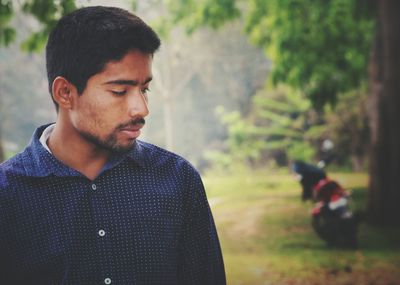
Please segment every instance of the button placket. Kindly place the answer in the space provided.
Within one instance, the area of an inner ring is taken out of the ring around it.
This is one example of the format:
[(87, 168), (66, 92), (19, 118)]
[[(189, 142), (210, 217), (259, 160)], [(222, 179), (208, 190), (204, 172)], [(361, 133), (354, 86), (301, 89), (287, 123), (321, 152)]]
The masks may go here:
[[(104, 229), (100, 228), (100, 229), (98, 228), (97, 234), (100, 239), (105, 237), (106, 235), (106, 231)], [(108, 285), (112, 283), (112, 282), (111, 278), (108, 277), (103, 280), (104, 284)], [(98, 188), (97, 184), (92, 182), (90, 186), (92, 190), (98, 190)]]

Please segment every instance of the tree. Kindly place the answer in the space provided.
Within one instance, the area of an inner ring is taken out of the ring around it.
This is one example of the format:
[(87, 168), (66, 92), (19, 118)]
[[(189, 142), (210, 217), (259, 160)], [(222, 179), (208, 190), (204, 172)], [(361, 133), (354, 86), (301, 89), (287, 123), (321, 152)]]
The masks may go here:
[(334, 144), (334, 149), (332, 158), (336, 165), (348, 167), (355, 171), (363, 171), (367, 169), (369, 145), (370, 147), (369, 138), (370, 134), (368, 121), (367, 106), (368, 98), (366, 88), (362, 88), (358, 90), (354, 90), (339, 95), (337, 105), (333, 108), (327, 106), (324, 113), (325, 127), (325, 137), (331, 139)]
[[(245, 30), (252, 42), (265, 49), (266, 53), (273, 60), (272, 82), (276, 84), (282, 82), (300, 90), (311, 99), (315, 107), (320, 108), (327, 103), (335, 104), (338, 93), (358, 88), (366, 77), (367, 71), (368, 56), (373, 35), (374, 21), (370, 19), (368, 7), (356, 0), (280, 0), (248, 0), (245, 18)], [(234, 4), (240, 1), (235, 0), (225, 0), (223, 1), (170, 1), (171, 10), (175, 13), (174, 21), (188, 25), (189, 32), (203, 25), (218, 27), (225, 21), (238, 16), (237, 9)], [(189, 8), (195, 11), (191, 13), (185, 13)], [(217, 11), (226, 11), (220, 15)], [(218, 22), (213, 18), (218, 17)]]
[(310, 109), (310, 101), (300, 96), (287, 87), (279, 86), (279, 88), (272, 90), (265, 88), (257, 92), (252, 99), (251, 112), (245, 117), (239, 111), (231, 112), (226, 112), (221, 105), (217, 110), (222, 122), (227, 126), (228, 138), (224, 142), (224, 149), (222, 151), (210, 151), (206, 154), (210, 160), (222, 167), (229, 168), (231, 164), (235, 165), (239, 162), (244, 163), (252, 167), (256, 167), (263, 164), (267, 161), (275, 163), (280, 166), (286, 166), (289, 160), (299, 160), (310, 161), (315, 155), (315, 149), (314, 145), (321, 135), (323, 130), (317, 121), (318, 117), (314, 111)]
[[(10, 45), (16, 38), (16, 30), (11, 25), (11, 21), (17, 10), (22, 9), (23, 12), (36, 18), (41, 24), (41, 30), (34, 32), (23, 42), (21, 46), (24, 50), (29, 52), (34, 51), (38, 51), (42, 49), (46, 43), (47, 37), (50, 31), (57, 22), (59, 18), (66, 14), (67, 14), (76, 9), (74, 0), (62, 0), (57, 2), (49, 0), (26, 0), (20, 3), (10, 0), (2, 0), (0, 3), (0, 47)], [(0, 162), (4, 159), (4, 154), (2, 144), (0, 139)], [(2, 94), (0, 94), (0, 101), (2, 101)]]
[[(151, 1), (139, 1), (138, 14), (145, 18), (150, 24), (162, 36), (162, 45), (154, 60), (153, 70), (155, 79), (151, 86), (152, 93), (156, 96), (150, 96), (151, 114), (148, 121), (149, 127), (145, 134), (147, 139), (173, 150), (186, 157), (200, 169), (207, 165), (203, 155), (205, 151), (220, 145), (226, 131), (213, 111), (217, 105), (224, 105), (228, 110), (237, 109), (248, 110), (251, 96), (257, 88), (263, 84), (269, 65), (261, 50), (249, 44), (247, 38), (241, 32), (241, 25), (237, 21), (225, 26), (218, 31), (207, 29), (198, 30), (188, 35), (181, 28), (164, 21), (163, 16), (168, 14), (161, 0)], [(152, 125), (156, 120), (159, 131), (155, 133), (151, 131)], [(162, 98), (163, 108), (157, 107)], [(157, 4), (155, 9), (150, 6)], [(153, 97), (159, 99), (152, 101)]]
[[(23, 42), (21, 46), (24, 50), (29, 52), (42, 50), (46, 42), (49, 33), (60, 17), (76, 9), (74, 0), (63, 0), (59, 1), (43, 0), (28, 0), (16, 3), (15, 1), (9, 0), (2, 0), (0, 3), (0, 47), (10, 45), (16, 38), (16, 30), (11, 25), (11, 20), (17, 10), (22, 9), (23, 12), (36, 18), (41, 24), (41, 29), (38, 31), (33, 33)], [(0, 138), (0, 161), (4, 160), (3, 146)], [(2, 94), (0, 94), (0, 102), (2, 102)], [(2, 128), (0, 127), (0, 133)]]
[[(174, 142), (175, 134), (173, 120), (173, 112), (174, 108), (173, 104), (175, 97), (181, 94), (198, 71), (190, 67), (191, 62), (185, 62), (178, 57), (180, 52), (178, 45), (174, 51), (174, 47), (171, 42), (169, 45), (163, 47), (159, 53), (157, 60), (161, 62), (154, 69), (154, 75), (157, 79), (154, 83), (156, 89), (161, 96), (163, 101), (163, 116), (165, 135), (165, 148), (171, 151), (176, 151)], [(179, 74), (171, 72), (171, 70), (179, 65), (181, 66), (185, 63), (187, 65), (179, 69), (186, 71), (184, 74)], [(173, 42), (177, 43), (177, 38), (175, 37)]]
[[(272, 79), (273, 83), (283, 82), (304, 92), (312, 101), (316, 108), (321, 108), (327, 103), (335, 105), (339, 94), (360, 87), (367, 79), (367, 67), (376, 23), (378, 23), (377, 42), (372, 64), (371, 89), (374, 102), (369, 111), (372, 117), (371, 126), (371, 142), (372, 140), (369, 197), (369, 217), (372, 222), (383, 224), (400, 225), (400, 208), (395, 203), (400, 200), (397, 177), (400, 172), (400, 128), (396, 125), (399, 121), (400, 95), (399, 77), (400, 73), (400, 21), (397, 14), (400, 9), (400, 2), (393, 0), (368, 1), (356, 0), (269, 0), (248, 0), (245, 12), (245, 30), (255, 44), (264, 47), (274, 64)], [(174, 21), (188, 24), (191, 30), (202, 25), (216, 26), (237, 15), (235, 5), (242, 2), (233, 0), (215, 1), (174, 1), (170, 8), (177, 13)], [(217, 25), (213, 24), (214, 18), (219, 16), (218, 11), (224, 10), (222, 6), (227, 7), (226, 11), (231, 11), (228, 18), (223, 12)], [(376, 15), (376, 7), (379, 7), (379, 16)], [(186, 13), (190, 9), (196, 12)]]
[(371, 58), (370, 73), (371, 104), (370, 108), (371, 138), (371, 154), (370, 177), (368, 209), (372, 222), (376, 223), (394, 225), (400, 225), (400, 207), (397, 205), (400, 200), (400, 193), (398, 185), (398, 178), (400, 171), (400, 130), (398, 123), (400, 120), (400, 50), (400, 19), (398, 15), (400, 8), (400, 2), (392, 0), (382, 0), (378, 2), (379, 14), (379, 21), (373, 50)]
[[(12, 11), (12, 5), (11, 1), (0, 1), (0, 47), (3, 46), (8, 46), (15, 38), (15, 31), (9, 25), (9, 23), (12, 17), (13, 12)], [(2, 141), (1, 131), (2, 129), (0, 124), (0, 162), (1, 162), (5, 159)], [(0, 93), (0, 103), (2, 103), (2, 97)]]

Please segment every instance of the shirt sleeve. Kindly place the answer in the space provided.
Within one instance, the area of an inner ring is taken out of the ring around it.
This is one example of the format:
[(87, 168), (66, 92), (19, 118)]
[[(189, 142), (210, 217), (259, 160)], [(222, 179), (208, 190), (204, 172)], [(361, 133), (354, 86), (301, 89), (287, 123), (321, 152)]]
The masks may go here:
[(198, 173), (194, 170), (190, 176), (187, 185), (187, 194), (185, 204), (186, 212), (184, 226), (180, 241), (180, 249), (179, 284), (205, 284), (222, 285), (226, 284), (226, 280), (222, 254), (216, 229), (212, 215), (206, 196), (203, 184)]

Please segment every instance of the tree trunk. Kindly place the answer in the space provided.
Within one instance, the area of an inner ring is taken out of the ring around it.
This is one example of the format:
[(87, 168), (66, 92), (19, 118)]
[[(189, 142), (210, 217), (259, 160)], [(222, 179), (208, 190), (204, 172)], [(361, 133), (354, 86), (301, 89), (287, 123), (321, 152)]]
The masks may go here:
[(371, 126), (371, 147), (370, 178), (368, 208), (368, 217), (371, 223), (382, 225), (400, 225), (400, 188), (399, 184), (400, 168), (400, 47), (400, 18), (397, 14), (400, 10), (400, 1), (392, 0), (379, 0), (379, 25), (370, 68), (371, 90), (371, 114), (370, 118)]

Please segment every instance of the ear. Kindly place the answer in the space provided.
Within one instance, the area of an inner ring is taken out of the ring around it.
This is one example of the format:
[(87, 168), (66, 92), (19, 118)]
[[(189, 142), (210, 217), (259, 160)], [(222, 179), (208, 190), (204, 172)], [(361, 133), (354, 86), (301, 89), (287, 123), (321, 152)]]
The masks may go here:
[(71, 109), (73, 106), (73, 100), (74, 96), (72, 96), (75, 92), (76, 94), (76, 89), (74, 85), (72, 84), (66, 79), (63, 77), (59, 76), (54, 79), (52, 86), (52, 96), (54, 100), (58, 104), (60, 109)]

